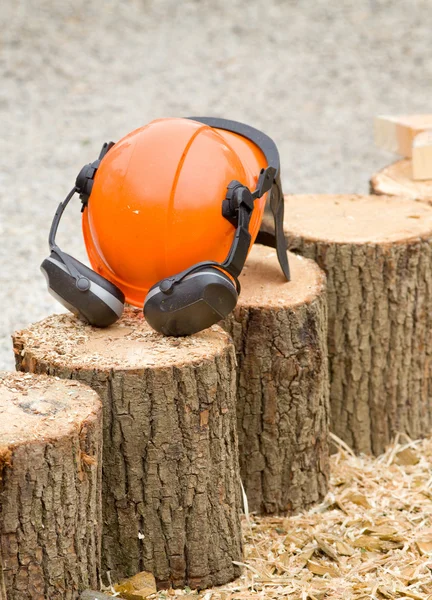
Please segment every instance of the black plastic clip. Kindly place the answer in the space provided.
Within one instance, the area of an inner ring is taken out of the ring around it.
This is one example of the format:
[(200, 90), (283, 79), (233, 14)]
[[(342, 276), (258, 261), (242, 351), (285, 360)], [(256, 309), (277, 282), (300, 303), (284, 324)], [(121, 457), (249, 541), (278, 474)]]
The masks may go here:
[(272, 188), (275, 179), (276, 173), (276, 169), (270, 166), (265, 169), (261, 169), (258, 181), (257, 188), (252, 195), (253, 199), (261, 198), (262, 196)]
[(225, 199), (222, 204), (222, 215), (233, 225), (237, 228), (238, 220), (238, 212), (240, 208), (244, 208), (249, 213), (253, 212), (254, 204), (254, 199), (252, 194), (248, 188), (235, 179), (227, 186), (228, 191)]
[(103, 145), (97, 160), (84, 166), (79, 173), (76, 179), (76, 188), (82, 203), (81, 212), (83, 212), (88, 203), (89, 198), (93, 187), (94, 179), (96, 172), (100, 165), (101, 161), (114, 144), (114, 142), (105, 142)]

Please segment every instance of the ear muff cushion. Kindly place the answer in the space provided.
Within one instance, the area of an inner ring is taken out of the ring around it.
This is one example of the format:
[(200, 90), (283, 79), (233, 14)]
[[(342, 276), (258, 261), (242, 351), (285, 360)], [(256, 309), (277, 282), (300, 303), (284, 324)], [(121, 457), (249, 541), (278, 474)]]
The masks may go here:
[(76, 285), (76, 280), (69, 272), (61, 258), (56, 252), (52, 252), (50, 256), (42, 262), (41, 269), (46, 278), (49, 292), (69, 310), (84, 320), (97, 327), (105, 327), (111, 325), (121, 317), (124, 307), (124, 295), (116, 286), (69, 255), (66, 255), (80, 274), (90, 280), (90, 289), (81, 292)]
[(229, 277), (218, 268), (206, 267), (201, 270), (193, 273), (174, 285), (169, 293), (164, 293), (160, 288), (160, 282), (151, 288), (145, 301), (144, 308), (144, 315), (149, 324), (157, 331), (168, 336), (181, 336), (190, 335), (207, 328), (224, 318), (233, 310), (238, 300), (238, 296), (235, 286)]

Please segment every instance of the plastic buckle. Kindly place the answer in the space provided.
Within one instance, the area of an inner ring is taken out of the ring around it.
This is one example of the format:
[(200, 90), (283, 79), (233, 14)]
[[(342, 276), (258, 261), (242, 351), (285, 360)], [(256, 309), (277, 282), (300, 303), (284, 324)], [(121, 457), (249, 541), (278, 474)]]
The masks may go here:
[(274, 181), (276, 173), (276, 169), (270, 166), (265, 169), (261, 169), (258, 181), (257, 188), (252, 195), (254, 200), (261, 197), (272, 188)]
[(114, 145), (114, 142), (110, 141), (111, 142), (105, 142), (103, 145), (99, 155), (99, 162), (103, 158)]
[(94, 178), (102, 160), (104, 157), (113, 146), (114, 142), (105, 142), (102, 147), (98, 159), (84, 166), (81, 170), (76, 180), (76, 186), (82, 203), (81, 212), (87, 207), (89, 198), (93, 187)]
[(225, 199), (222, 204), (222, 215), (233, 225), (237, 228), (238, 220), (238, 213), (240, 208), (244, 209), (249, 213), (253, 212), (254, 204), (254, 199), (252, 194), (248, 188), (235, 179), (227, 187), (228, 191)]

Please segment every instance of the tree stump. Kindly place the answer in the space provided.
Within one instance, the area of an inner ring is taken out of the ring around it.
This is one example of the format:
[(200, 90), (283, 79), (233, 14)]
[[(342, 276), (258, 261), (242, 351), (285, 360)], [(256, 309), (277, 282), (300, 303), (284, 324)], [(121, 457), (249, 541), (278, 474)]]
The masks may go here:
[(402, 159), (386, 167), (374, 175), (370, 181), (370, 187), (371, 193), (379, 195), (402, 196), (418, 200), (426, 201), (432, 204), (432, 180), (416, 181), (412, 178), (412, 161), (409, 159)]
[(155, 333), (145, 322), (141, 312), (129, 309), (118, 323), (106, 329), (96, 329), (82, 323), (70, 315), (54, 315), (16, 334), (14, 340), (18, 369), (76, 379), (90, 385), (102, 397), (104, 422), (102, 571), (110, 571), (113, 582), (143, 571), (154, 573), (159, 587), (184, 586), (202, 588), (225, 583), (239, 575), (241, 569), (232, 562), (241, 560), (242, 553), (239, 511), (241, 504), (235, 412), (235, 352), (229, 336), (217, 326), (188, 338), (167, 338)]
[[(329, 338), (331, 430), (357, 452), (381, 454), (397, 432), (404, 432), (414, 439), (429, 434), (432, 426), (432, 335), (432, 207), (427, 204), (397, 197), (342, 195), (286, 195), (284, 228), (290, 249), (314, 260), (327, 272), (327, 291), (329, 322)], [(271, 223), (265, 222), (265, 228), (270, 231)]]
[(238, 368), (237, 425), (241, 474), (250, 510), (262, 513), (286, 513), (305, 508), (322, 499), (326, 492), (329, 468), (328, 455), (328, 407), (327, 320), (325, 290), (325, 275), (314, 262), (294, 255), (289, 256), (292, 282), (286, 283), (278, 263), (275, 250), (264, 246), (254, 245), (240, 279), (242, 289), (237, 307), (223, 324), (233, 337), (237, 353)]
[(100, 400), (95, 392), (74, 381), (63, 381), (19, 373), (0, 373), (0, 539), (4, 584), (0, 597), (9, 600), (75, 600), (83, 589), (99, 584), (101, 528), (101, 495), (102, 409)]

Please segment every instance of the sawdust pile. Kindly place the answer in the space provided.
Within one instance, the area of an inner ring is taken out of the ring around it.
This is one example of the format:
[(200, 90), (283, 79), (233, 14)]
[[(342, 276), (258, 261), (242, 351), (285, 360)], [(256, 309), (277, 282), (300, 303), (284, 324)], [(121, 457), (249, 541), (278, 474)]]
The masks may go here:
[(334, 438), (340, 450), (331, 458), (332, 470), (330, 490), (324, 502), (310, 511), (288, 518), (259, 518), (248, 514), (244, 519), (245, 552), (244, 575), (233, 583), (216, 589), (195, 593), (188, 590), (171, 590), (152, 595), (154, 599), (173, 598), (215, 600), (275, 599), (284, 598), (304, 600), (341, 599), (347, 600), (374, 599), (405, 599), (423, 600), (432, 599), (432, 439), (414, 442), (400, 435), (385, 454), (378, 458), (356, 457), (344, 443)]

